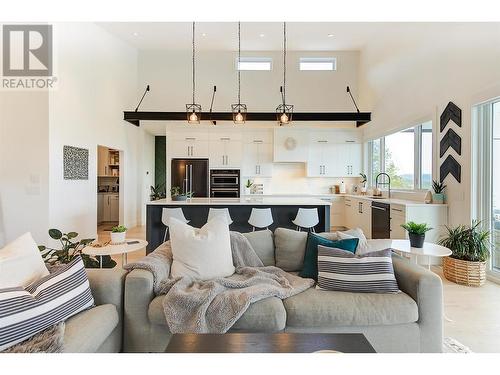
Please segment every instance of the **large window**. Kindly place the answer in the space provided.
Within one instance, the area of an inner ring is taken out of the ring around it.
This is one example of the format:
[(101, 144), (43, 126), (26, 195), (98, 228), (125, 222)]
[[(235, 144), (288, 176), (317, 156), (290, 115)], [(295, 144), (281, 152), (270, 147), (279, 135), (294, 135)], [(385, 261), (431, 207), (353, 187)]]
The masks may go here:
[(376, 177), (379, 173), (384, 172), (390, 176), (391, 180), (391, 188), (411, 190), (416, 189), (430, 189), (432, 180), (432, 122), (427, 122), (415, 127), (409, 128), (369, 142), (368, 146), (369, 152), (369, 169), (372, 185), (374, 185)]

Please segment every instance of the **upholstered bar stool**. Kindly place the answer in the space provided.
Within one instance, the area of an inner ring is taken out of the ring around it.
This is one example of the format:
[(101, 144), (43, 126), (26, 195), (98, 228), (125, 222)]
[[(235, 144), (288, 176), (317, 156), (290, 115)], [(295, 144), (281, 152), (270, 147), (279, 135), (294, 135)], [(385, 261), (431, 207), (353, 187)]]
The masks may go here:
[(271, 208), (252, 208), (251, 214), (248, 223), (253, 226), (253, 231), (255, 231), (255, 228), (268, 228), (273, 222)]
[(166, 227), (164, 238), (164, 243), (166, 240), (170, 221), (171, 217), (179, 220), (185, 223), (189, 222), (190, 221), (186, 219), (182, 210), (182, 208), (163, 208), (162, 213), (162, 222)]
[(297, 226), (297, 230), (299, 231), (303, 228), (309, 229), (313, 232), (315, 232), (314, 227), (319, 223), (319, 219), (318, 212), (317, 208), (299, 208), (298, 212), (295, 219), (291, 222)]
[(228, 208), (211, 208), (210, 207), (207, 221), (209, 221), (214, 217), (224, 215), (229, 226), (230, 225), (234, 222), (233, 221), (229, 213), (229, 212)]

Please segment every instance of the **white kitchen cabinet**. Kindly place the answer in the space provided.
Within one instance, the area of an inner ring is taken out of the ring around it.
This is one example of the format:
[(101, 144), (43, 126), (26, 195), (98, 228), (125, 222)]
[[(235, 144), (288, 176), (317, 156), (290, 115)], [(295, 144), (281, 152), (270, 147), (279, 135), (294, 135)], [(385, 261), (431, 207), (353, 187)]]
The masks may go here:
[(337, 175), (336, 160), (335, 153), (336, 155), (336, 147), (327, 140), (312, 140), (309, 144), (309, 151), (307, 165), (307, 177), (334, 177)]
[(221, 137), (215, 140), (210, 140), (210, 151), (209, 155), (210, 161), (210, 168), (240, 168), (242, 160), (242, 142), (239, 140), (234, 140), (229, 136), (227, 137)]
[(343, 230), (345, 227), (345, 202), (343, 197), (333, 197), (329, 199), (331, 204), (330, 209), (330, 227), (332, 231), (339, 230)]
[[(119, 221), (119, 194), (108, 194), (98, 194), (98, 205), (99, 203), (99, 199), (102, 199), (102, 221), (104, 222)], [(99, 208), (98, 210), (98, 216), (99, 214)]]
[(356, 209), (357, 211), (356, 203), (354, 199), (350, 197), (345, 197), (344, 202), (344, 221), (345, 227), (350, 228), (348, 229), (355, 228), (356, 226)]
[(406, 223), (406, 210), (405, 206), (401, 205), (390, 205), (390, 239), (407, 239), (406, 231), (400, 226)]
[(335, 153), (336, 171), (336, 177), (357, 177), (362, 170), (362, 145), (357, 143), (347, 142), (346, 143), (340, 144), (335, 145), (337, 152)]
[(273, 158), (274, 162), (307, 162), (308, 157), (309, 139), (307, 131), (299, 129), (280, 128), (274, 130), (274, 141)]
[(243, 146), (242, 176), (249, 177), (272, 177), (273, 165), (273, 153), (272, 144), (260, 142), (260, 140), (255, 140), (251, 143), (245, 143)]
[(182, 140), (172, 140), (169, 144), (170, 150), (167, 150), (171, 158), (204, 158), (208, 157), (209, 153), (209, 145), (207, 140), (200, 140), (193, 136), (187, 136)]

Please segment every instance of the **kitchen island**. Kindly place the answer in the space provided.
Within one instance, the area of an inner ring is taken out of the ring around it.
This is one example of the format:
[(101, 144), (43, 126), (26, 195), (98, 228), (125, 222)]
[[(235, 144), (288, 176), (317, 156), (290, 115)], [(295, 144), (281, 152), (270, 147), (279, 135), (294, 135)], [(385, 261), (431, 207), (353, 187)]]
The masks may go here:
[(230, 230), (241, 232), (247, 232), (252, 231), (252, 226), (247, 223), (253, 208), (271, 208), (274, 223), (268, 229), (273, 230), (278, 227), (294, 229), (296, 228), (292, 221), (295, 217), (299, 208), (318, 208), (319, 223), (315, 228), (316, 233), (330, 231), (330, 202), (316, 198), (300, 197), (257, 197), (253, 196), (238, 198), (194, 198), (184, 201), (174, 201), (168, 198), (154, 201), (147, 203), (146, 223), (147, 253), (151, 252), (163, 242), (166, 226), (161, 222), (162, 208), (182, 208), (186, 219), (190, 220), (189, 225), (200, 228), (207, 222), (209, 208), (228, 208), (233, 222), (230, 226)]

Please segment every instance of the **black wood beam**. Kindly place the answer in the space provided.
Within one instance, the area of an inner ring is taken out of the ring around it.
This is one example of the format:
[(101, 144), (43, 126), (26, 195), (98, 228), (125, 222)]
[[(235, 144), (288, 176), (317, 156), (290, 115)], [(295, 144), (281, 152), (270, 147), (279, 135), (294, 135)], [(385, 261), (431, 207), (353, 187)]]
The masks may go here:
[[(312, 122), (316, 121), (327, 122), (347, 122), (351, 121), (356, 122), (357, 127), (361, 126), (367, 123), (371, 120), (371, 112), (319, 112), (314, 113), (304, 112), (293, 113), (292, 120), (295, 121)], [(170, 112), (124, 111), (124, 120), (137, 126), (140, 126), (140, 121), (182, 121), (187, 120), (186, 116), (186, 112)], [(232, 112), (203, 112), (201, 115), (201, 121), (208, 121), (212, 120), (219, 121), (233, 121)], [(249, 112), (246, 116), (246, 121), (276, 121), (276, 113), (272, 112)]]

